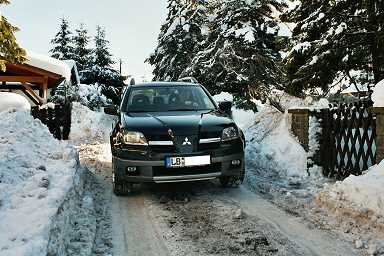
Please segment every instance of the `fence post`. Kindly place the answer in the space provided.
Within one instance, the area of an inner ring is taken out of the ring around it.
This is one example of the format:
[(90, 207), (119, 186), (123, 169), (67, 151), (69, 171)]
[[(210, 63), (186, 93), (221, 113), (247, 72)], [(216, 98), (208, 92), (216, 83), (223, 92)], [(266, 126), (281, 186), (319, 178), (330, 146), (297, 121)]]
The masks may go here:
[(309, 110), (307, 109), (290, 109), (289, 108), (288, 113), (292, 114), (292, 127), (291, 125), (292, 132), (298, 139), (299, 141), (306, 151), (308, 151), (309, 137)]
[(370, 111), (376, 115), (376, 164), (380, 163), (384, 158), (384, 107), (372, 107)]

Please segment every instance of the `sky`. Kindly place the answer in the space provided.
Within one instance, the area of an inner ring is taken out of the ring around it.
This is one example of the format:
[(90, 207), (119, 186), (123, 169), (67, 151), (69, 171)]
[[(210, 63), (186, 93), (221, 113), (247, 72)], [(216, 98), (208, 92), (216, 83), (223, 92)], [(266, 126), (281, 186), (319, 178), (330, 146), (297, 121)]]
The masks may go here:
[(48, 54), (51, 47), (50, 42), (54, 37), (58, 30), (61, 18), (64, 17), (69, 20), (73, 32), (77, 28), (80, 23), (84, 23), (89, 30), (91, 36), (94, 36), (96, 26), (100, 25), (106, 28), (106, 36), (110, 43), (110, 48), (116, 62), (120, 57), (124, 63), (122, 69), (124, 75), (132, 75), (138, 79), (142, 76), (150, 76), (152, 72), (152, 67), (143, 61), (153, 52), (157, 44), (157, 37), (159, 33), (161, 24), (164, 22), (167, 14), (166, 5), (166, 0), (67, 0), (63, 1), (51, 0), (11, 0), (11, 4), (0, 9), (1, 13), (14, 25), (19, 27), (20, 31), (16, 33), (17, 40), (21, 46), (31, 51), (42, 54)]

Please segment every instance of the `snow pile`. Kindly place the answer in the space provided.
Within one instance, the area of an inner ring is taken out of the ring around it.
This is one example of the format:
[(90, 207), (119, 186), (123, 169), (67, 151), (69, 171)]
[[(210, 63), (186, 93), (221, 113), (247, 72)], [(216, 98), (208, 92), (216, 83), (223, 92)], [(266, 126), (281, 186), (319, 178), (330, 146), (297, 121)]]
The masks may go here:
[(254, 123), (245, 133), (247, 141), (247, 146), (246, 151), (248, 159), (252, 159), (252, 166), (257, 170), (265, 170), (278, 173), (282, 176), (297, 177), (303, 177), (307, 176), (307, 154), (303, 148), (290, 133), (290, 121), (288, 113), (283, 114), (267, 104), (266, 106), (258, 106), (259, 111), (256, 116)]
[(357, 176), (351, 175), (343, 181), (336, 182), (335, 184), (328, 186), (318, 195), (318, 200), (320, 203), (328, 206), (333, 205), (337, 209), (349, 208), (357, 212), (363, 212), (367, 213), (370, 211), (374, 213), (374, 215), (384, 217), (384, 160), (380, 164), (373, 166), (361, 176)]
[(46, 127), (39, 121), (34, 119), (26, 111), (2, 111), (0, 115), (0, 220), (0, 255), (16, 256), (31, 255), (46, 255), (52, 219), (58, 211), (58, 209), (67, 193), (73, 185), (73, 180), (78, 168), (78, 158), (75, 149), (65, 142), (55, 140)]
[[(307, 176), (307, 154), (303, 148), (290, 133), (290, 119), (288, 114), (279, 112), (277, 109), (267, 104), (265, 105), (258, 103), (257, 107), (259, 112), (247, 111), (241, 109), (237, 109), (235, 105), (232, 109), (233, 117), (238, 126), (243, 129), (247, 142), (246, 154), (247, 159), (253, 159), (252, 166), (259, 170), (271, 170), (284, 176), (295, 177), (303, 177)], [(313, 100), (307, 102), (295, 97), (291, 96), (284, 92), (277, 90), (273, 90), (270, 96), (273, 101), (277, 102), (284, 110), (294, 106), (300, 106), (304, 107), (314, 103)], [(214, 100), (218, 102), (225, 101), (233, 101), (233, 97), (230, 93), (222, 92), (221, 94), (213, 96)]]
[(116, 117), (104, 114), (104, 113), (93, 111), (77, 102), (73, 103), (72, 118), (72, 123), (70, 137), (71, 140), (84, 142), (105, 141), (109, 141), (108, 137), (112, 129), (112, 125)]
[(374, 103), (374, 107), (384, 107), (384, 80), (382, 80), (375, 86), (374, 91), (372, 95), (372, 99)]
[(0, 92), (0, 112), (10, 109), (12, 109), (30, 111), (31, 107), (31, 106), (27, 99), (21, 95), (19, 95), (15, 93), (4, 92)]

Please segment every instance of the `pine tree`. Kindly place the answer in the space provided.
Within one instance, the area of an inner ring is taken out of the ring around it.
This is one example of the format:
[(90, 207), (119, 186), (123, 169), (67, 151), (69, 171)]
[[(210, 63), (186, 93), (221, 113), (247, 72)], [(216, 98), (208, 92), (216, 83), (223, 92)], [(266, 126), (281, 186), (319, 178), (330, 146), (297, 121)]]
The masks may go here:
[(289, 81), (288, 88), (289, 92), (299, 96), (305, 93), (316, 93), (327, 94), (332, 87), (339, 86), (340, 82), (346, 80), (352, 85), (363, 85), (367, 86), (372, 85), (384, 78), (384, 54), (382, 50), (384, 46), (384, 32), (382, 28), (384, 20), (384, 3), (380, 1), (365, 0), (359, 1), (331, 1), (318, 0), (314, 1), (304, 1), (291, 12), (283, 16), (284, 21), (298, 23), (293, 32), (293, 39), (295, 44), (285, 60), (286, 69)]
[(56, 37), (52, 40), (51, 41), (52, 46), (53, 44), (53, 48), (49, 51), (53, 54), (51, 56), (58, 59), (63, 60), (68, 60), (73, 58), (73, 51), (74, 53), (72, 38), (72, 33), (70, 30), (69, 26), (69, 22), (63, 17), (61, 21), (59, 32), (54, 36)]
[[(0, 67), (0, 71), (6, 72), (6, 62), (15, 63), (22, 63), (26, 60), (25, 57), (25, 52), (17, 43), (15, 38), (14, 33), (18, 31), (18, 28), (11, 25), (4, 16), (3, 17), (0, 12)], [(11, 3), (7, 0), (0, 0), (0, 4), (8, 4)]]
[(97, 30), (96, 35), (94, 40), (95, 42), (95, 48), (93, 53), (94, 55), (93, 64), (98, 66), (102, 68), (110, 68), (113, 63), (114, 65), (114, 61), (112, 59), (112, 55), (109, 50), (108, 46), (109, 42), (105, 37), (105, 29), (100, 26), (97, 26)]
[(92, 50), (88, 47), (90, 37), (88, 35), (88, 31), (84, 26), (84, 24), (80, 24), (79, 28), (75, 30), (75, 34), (73, 38), (74, 47), (74, 51), (73, 60), (75, 60), (77, 65), (78, 70), (81, 71), (85, 69), (87, 65), (91, 62), (91, 54)]
[(206, 20), (207, 0), (168, 0), (168, 16), (165, 24), (162, 25), (160, 34), (158, 38), (158, 45), (153, 54), (147, 60), (150, 64), (154, 66), (154, 80), (178, 80), (183, 70), (187, 68), (194, 56), (200, 49), (200, 42), (204, 40), (204, 31)]
[(81, 73), (80, 78), (81, 83), (90, 84), (94, 84), (100, 89), (101, 93), (114, 102), (114, 104), (119, 104), (120, 98), (117, 94), (115, 87), (123, 87), (123, 78), (118, 71), (112, 68), (114, 62), (108, 46), (109, 42), (105, 37), (105, 29), (98, 25), (96, 35), (94, 39), (95, 43), (95, 48), (92, 52), (92, 60)]
[(184, 73), (195, 77), (200, 82), (210, 89), (211, 93), (218, 93), (222, 91), (233, 93), (238, 104), (243, 107), (255, 107), (252, 103), (252, 98), (265, 98), (268, 92), (274, 87), (279, 86), (281, 73), (276, 63), (280, 59), (280, 55), (276, 46), (275, 41), (278, 31), (277, 24), (272, 15), (274, 9), (281, 11), (286, 6), (279, 1), (263, 0), (226, 0), (216, 6), (220, 7), (211, 15), (212, 21), (209, 26), (210, 30), (209, 36), (204, 43), (204, 48), (194, 58), (191, 64), (184, 72)]

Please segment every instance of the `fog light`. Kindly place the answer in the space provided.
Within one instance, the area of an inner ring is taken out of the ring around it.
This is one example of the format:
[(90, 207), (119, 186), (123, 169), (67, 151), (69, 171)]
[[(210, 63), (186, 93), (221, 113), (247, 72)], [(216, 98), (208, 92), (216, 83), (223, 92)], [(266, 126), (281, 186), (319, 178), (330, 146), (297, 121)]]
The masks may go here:
[(232, 165), (237, 166), (241, 164), (241, 161), (239, 160), (232, 160), (231, 163)]
[(130, 173), (131, 172), (135, 172), (137, 169), (137, 167), (127, 167), (127, 172)]

